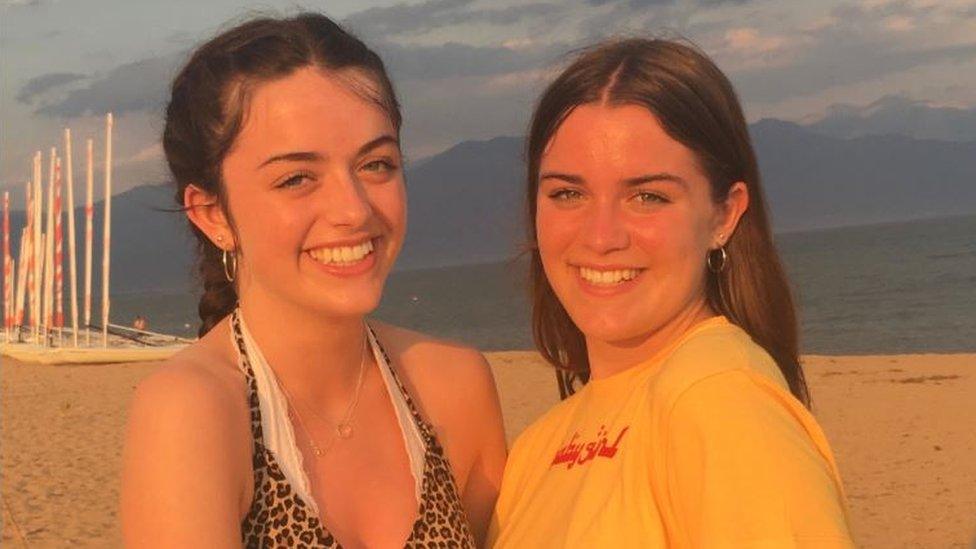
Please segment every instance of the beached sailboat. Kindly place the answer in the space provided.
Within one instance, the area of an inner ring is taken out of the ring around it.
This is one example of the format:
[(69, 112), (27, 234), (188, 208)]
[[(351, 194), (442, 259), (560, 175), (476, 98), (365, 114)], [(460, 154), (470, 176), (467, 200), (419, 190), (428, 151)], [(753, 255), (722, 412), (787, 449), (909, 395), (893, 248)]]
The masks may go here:
[[(4, 327), (0, 353), (20, 361), (50, 364), (127, 362), (165, 359), (182, 348), (191, 340), (110, 323), (110, 269), (113, 117), (109, 112), (105, 119), (104, 214), (101, 280), (102, 284), (101, 324), (91, 323), (91, 304), (93, 225), (93, 140), (87, 139), (85, 227), (84, 318), (79, 323), (72, 158), (70, 128), (64, 131), (64, 158), (60, 157), (55, 146), (50, 151), (46, 201), (42, 192), (42, 153), (38, 150), (33, 157), (31, 180), (25, 186), (26, 225), (20, 233), (19, 257), (15, 262), (10, 247), (10, 191), (3, 192), (3, 307)], [(62, 220), (66, 208), (68, 224), (68, 252), (70, 299), (70, 326), (66, 326), (63, 304), (64, 265)], [(62, 208), (62, 187), (66, 188), (67, 206)], [(62, 185), (62, 171), (66, 177), (66, 185)]]

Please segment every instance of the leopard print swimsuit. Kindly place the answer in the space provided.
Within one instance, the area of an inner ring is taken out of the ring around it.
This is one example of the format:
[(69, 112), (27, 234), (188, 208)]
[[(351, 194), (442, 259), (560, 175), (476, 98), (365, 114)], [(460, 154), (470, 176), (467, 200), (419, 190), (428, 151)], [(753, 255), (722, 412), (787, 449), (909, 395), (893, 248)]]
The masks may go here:
[[(247, 548), (291, 547), (304, 548), (340, 548), (340, 544), (322, 525), (317, 515), (291, 486), (264, 441), (259, 399), (254, 373), (247, 355), (238, 314), (233, 314), (232, 319), (233, 334), (241, 359), (241, 367), (246, 379), (253, 441), (252, 463), (255, 489), (251, 506), (241, 525), (242, 543)], [(393, 369), (389, 368), (398, 390), (402, 393), (414, 421), (418, 427), (424, 444), (424, 468), (417, 517), (404, 547), (470, 548), (475, 546), (449, 463), (432, 427), (419, 414), (410, 397)], [(380, 345), (386, 364), (390, 364), (389, 358)]]

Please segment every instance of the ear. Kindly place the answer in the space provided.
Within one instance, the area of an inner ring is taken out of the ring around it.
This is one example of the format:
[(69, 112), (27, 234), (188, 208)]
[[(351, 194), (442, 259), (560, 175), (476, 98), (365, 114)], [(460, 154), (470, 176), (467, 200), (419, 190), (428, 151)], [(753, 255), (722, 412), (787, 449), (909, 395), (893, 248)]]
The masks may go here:
[(731, 186), (725, 199), (717, 210), (713, 235), (714, 248), (724, 246), (734, 232), (741, 217), (748, 208), (750, 199), (748, 188), (744, 182), (738, 181)]
[(191, 222), (201, 231), (219, 248), (224, 250), (233, 251), (236, 247), (234, 240), (233, 231), (215, 194), (208, 192), (193, 184), (188, 184), (184, 192), (184, 205), (186, 213)]

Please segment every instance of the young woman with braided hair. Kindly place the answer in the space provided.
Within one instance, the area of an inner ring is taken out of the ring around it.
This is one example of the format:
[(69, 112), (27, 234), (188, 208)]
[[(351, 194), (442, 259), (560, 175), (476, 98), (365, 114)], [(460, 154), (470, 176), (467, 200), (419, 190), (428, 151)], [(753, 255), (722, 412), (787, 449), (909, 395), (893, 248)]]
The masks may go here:
[(261, 18), (238, 25), (199, 47), (173, 82), (163, 139), (166, 156), (197, 243), (202, 287), (200, 340), (175, 356), (139, 386), (132, 402), (124, 458), (121, 523), (126, 544), (137, 547), (323, 547), (473, 546), (483, 538), (506, 456), (497, 394), (486, 362), (476, 351), (364, 318), (379, 303), (384, 283), (402, 244), (405, 230), (405, 197), (399, 144), (400, 112), (391, 84), (377, 55), (326, 17), (308, 13), (285, 19)]

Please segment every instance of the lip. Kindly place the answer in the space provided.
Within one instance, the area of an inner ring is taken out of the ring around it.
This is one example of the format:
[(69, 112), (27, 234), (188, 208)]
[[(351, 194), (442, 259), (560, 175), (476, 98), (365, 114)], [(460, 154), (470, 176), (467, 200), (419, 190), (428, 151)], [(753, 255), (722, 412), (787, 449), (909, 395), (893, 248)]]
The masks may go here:
[[(347, 239), (339, 241), (333, 241), (327, 244), (316, 246), (306, 249), (303, 253), (316, 269), (330, 275), (345, 278), (355, 277), (371, 271), (376, 266), (377, 261), (376, 257), (380, 250), (381, 239), (378, 236), (373, 238), (365, 238)], [(366, 240), (371, 240), (373, 244), (373, 251), (358, 261), (349, 263), (344, 265), (339, 265), (334, 263), (326, 264), (320, 262), (311, 256), (311, 250), (323, 247), (328, 247), (351, 246), (363, 243)]]
[(373, 241), (375, 247), (381, 237), (373, 235), (360, 235), (358, 236), (325, 242), (322, 242), (306, 247), (303, 251), (307, 253), (312, 250), (326, 247), (331, 248), (338, 247), (355, 246), (363, 243), (368, 240)]
[(568, 265), (573, 268), (577, 269), (584, 268), (601, 271), (620, 270), (637, 270), (642, 271), (646, 268), (632, 265), (618, 264), (602, 264), (575, 262), (569, 262)]
[[(574, 276), (583, 292), (592, 296), (599, 297), (610, 297), (626, 293), (638, 283), (646, 270), (645, 268), (617, 264), (613, 265), (574, 264), (569, 264)], [(582, 277), (581, 272), (581, 268), (603, 271), (622, 270), (636, 270), (640, 272), (632, 279), (608, 286), (598, 285), (592, 283)]]

